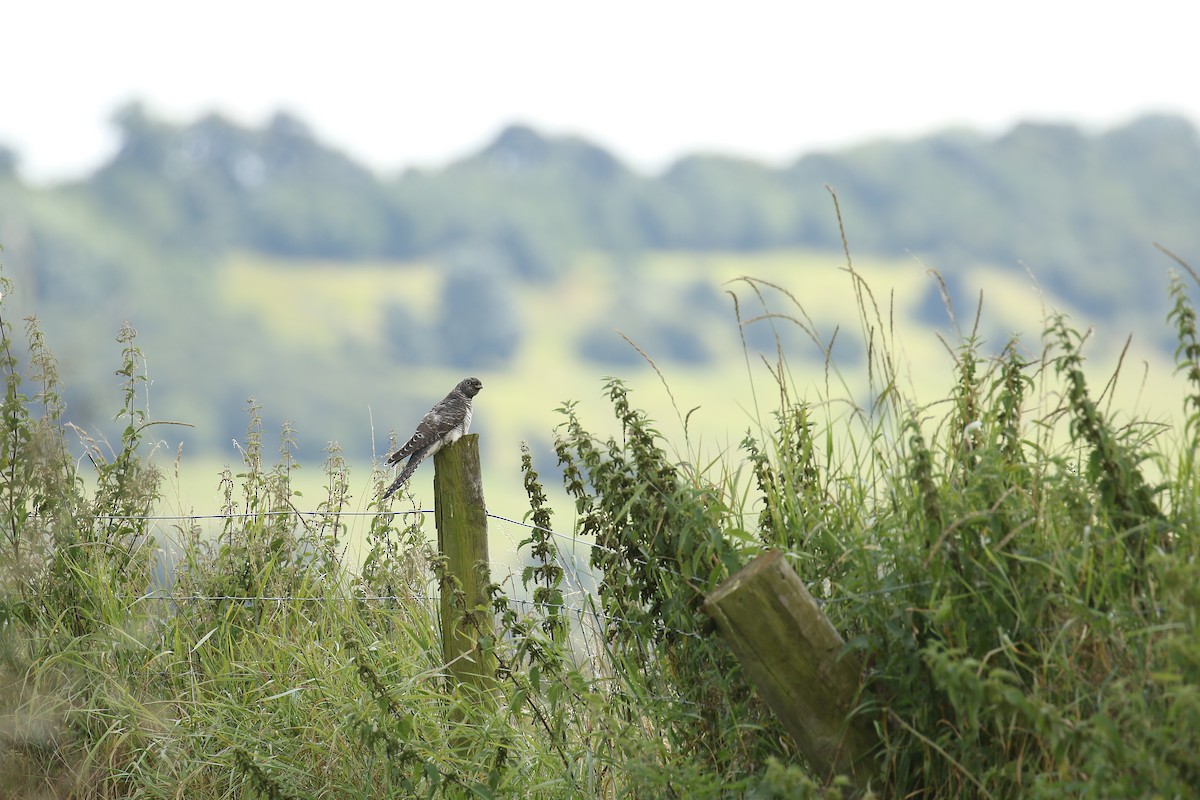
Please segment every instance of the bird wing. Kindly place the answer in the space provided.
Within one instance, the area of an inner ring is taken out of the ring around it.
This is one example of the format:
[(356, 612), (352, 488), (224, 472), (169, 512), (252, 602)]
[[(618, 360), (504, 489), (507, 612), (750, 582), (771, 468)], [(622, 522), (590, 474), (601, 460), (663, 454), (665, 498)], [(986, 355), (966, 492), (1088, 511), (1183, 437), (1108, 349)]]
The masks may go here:
[(453, 392), (440, 401), (428, 412), (424, 415), (412, 437), (398, 450), (388, 458), (388, 464), (395, 464), (423, 448), (427, 447), (436, 441), (447, 432), (460, 425), (467, 415), (466, 403), (458, 400)]

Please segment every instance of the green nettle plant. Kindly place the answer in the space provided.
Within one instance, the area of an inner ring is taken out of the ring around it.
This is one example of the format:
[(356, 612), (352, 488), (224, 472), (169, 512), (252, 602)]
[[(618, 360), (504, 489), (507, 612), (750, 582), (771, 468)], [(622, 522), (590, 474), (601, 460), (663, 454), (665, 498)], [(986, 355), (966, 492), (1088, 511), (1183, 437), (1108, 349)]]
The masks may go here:
[[(137, 389), (145, 379), (132, 327), (121, 331), (123, 402), (117, 419), (126, 426), (114, 448), (85, 435), (81, 439), (84, 455), (96, 472), (90, 498), (68, 446), (55, 364), (34, 318), (27, 319), (28, 358), (22, 363), (15, 352), (10, 326), (0, 313), (0, 355), (6, 382), (0, 450), (0, 523), (6, 535), (0, 561), (0, 625), (4, 632), (0, 656), (0, 699), (9, 723), (0, 742), (0, 785), (16, 794), (38, 791), (38, 777), (71, 770), (81, 786), (97, 777), (115, 792), (131, 785), (127, 775), (108, 773), (107, 766), (147, 747), (153, 734), (136, 725), (136, 712), (122, 687), (130, 673), (128, 655), (146, 646), (150, 623), (138, 604), (148, 589), (156, 549), (145, 519), (157, 496), (158, 474), (136, 455), (147, 420), (137, 404)], [(20, 392), (22, 367), (37, 388), (31, 397)]]
[[(738, 325), (797, 325), (828, 357), (823, 386), (799, 391), (788, 369), (782, 335), (761, 376), (747, 348), (748, 380), (771, 379), (779, 401), (757, 416), (738, 448), (708, 459), (674, 450), (616, 377), (605, 382), (614, 433), (595, 434), (573, 403), (564, 404), (555, 449), (578, 528), (555, 533), (548, 498), (528, 448), (519, 457), (529, 507), (521, 587), (491, 586), (498, 682), (488, 702), (453, 685), (442, 662), (437, 589), (455, 583), (434, 551), (422, 513), (367, 500), (363, 534), (352, 526), (349, 469), (336, 443), (326, 450), (323, 496), (303, 508), (294, 486), (298, 433), (286, 424), (272, 465), (257, 403), (249, 401), (240, 462), (217, 477), (224, 498), (219, 528), (205, 535), (197, 518), (157, 528), (160, 479), (152, 457), (145, 366), (132, 326), (118, 333), (117, 440), (111, 443), (68, 424), (54, 362), (35, 319), (26, 321), (23, 350), (0, 311), (0, 365), (5, 381), (0, 438), (0, 797), (838, 798), (854, 794), (847, 780), (812, 773), (701, 610), (705, 597), (757, 554), (781, 549), (863, 670), (854, 715), (877, 734), (869, 796), (918, 798), (1184, 797), (1200, 784), (1200, 479), (1195, 461), (1200, 415), (1200, 349), (1192, 300), (1178, 275), (1170, 286), (1177, 369), (1184, 388), (1181, 426), (1112, 414), (1090, 386), (1083, 338), (1061, 314), (1049, 318), (1038, 354), (1014, 339), (991, 356), (975, 331), (947, 347), (954, 375), (946, 399), (924, 404), (901, 393), (891, 331), (863, 279), (847, 264), (866, 355), (868, 403), (861, 403), (798, 301), (781, 288), (745, 279), (736, 310)], [(557, 544), (569, 532), (590, 546), (589, 566), (581, 570)], [(360, 534), (367, 547), (361, 562), (347, 562), (347, 543)], [(763, 304), (761, 316), (743, 317), (751, 301)], [(388, 477), (376, 468), (374, 497)]]
[[(653, 722), (671, 751), (685, 756), (692, 763), (647, 765), (647, 773), (666, 769), (666, 787), (679, 792), (697, 781), (737, 786), (755, 773), (768, 758), (787, 754), (778, 725), (752, 695), (729, 651), (710, 632), (700, 609), (706, 593), (741, 565), (742, 554), (725, 532), (738, 523), (720, 487), (679, 469), (665, 451), (660, 436), (643, 413), (632, 408), (623, 382), (611, 378), (605, 386), (623, 437), (602, 441), (586, 431), (571, 404), (561, 409), (566, 418), (556, 447), (568, 492), (575, 498), (581, 534), (595, 538), (590, 562), (598, 578), (599, 609), (606, 623), (604, 633), (614, 671), (612, 701), (635, 724), (651, 724), (645, 709), (655, 709)], [(673, 766), (689, 777), (674, 784), (669, 771)], [(654, 686), (654, 698), (645, 695)]]
[[(0, 475), (4, 476), (0, 494), (5, 558), (0, 583), (4, 591), (3, 621), (15, 620), (32, 621), (40, 611), (38, 597), (56, 535), (65, 535), (73, 526), (58, 524), (66, 521), (83, 500), (75, 491), (70, 470), (71, 463), (58, 430), (61, 426), (62, 405), (55, 376), (55, 365), (34, 319), (26, 323), (30, 343), (29, 372), (39, 388), (32, 399), (22, 393), (18, 359), (12, 350), (11, 331), (7, 321), (0, 315), (0, 334), (3, 338), (0, 363), (4, 371), (5, 389), (2, 411), (4, 427), (0, 445)], [(0, 291), (7, 295), (11, 289), (6, 278), (0, 286)]]

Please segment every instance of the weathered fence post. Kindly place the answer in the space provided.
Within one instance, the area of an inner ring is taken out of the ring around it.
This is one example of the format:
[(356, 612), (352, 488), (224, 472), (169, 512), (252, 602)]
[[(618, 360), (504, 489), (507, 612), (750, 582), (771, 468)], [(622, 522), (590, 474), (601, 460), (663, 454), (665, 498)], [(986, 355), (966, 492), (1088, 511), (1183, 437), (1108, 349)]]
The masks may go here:
[(844, 643), (779, 550), (758, 556), (709, 594), (703, 606), (773, 713), (779, 718), (814, 771), (828, 779), (837, 774), (845, 774), (863, 789), (872, 773), (870, 756), (876, 742), (874, 732), (862, 719), (847, 721), (859, 690), (860, 668), (855, 658), (837, 658)]
[(440, 553), (445, 557), (445, 576), (456, 579), (461, 589), (461, 597), (446, 580), (441, 588), (440, 608), (444, 659), (452, 679), (460, 685), (476, 691), (481, 702), (493, 704), (497, 664), (490, 650), (495, 637), (494, 620), (486, 588), (490, 581), (486, 507), (483, 494), (477, 435), (471, 434), (438, 451), (434, 459), (434, 513)]

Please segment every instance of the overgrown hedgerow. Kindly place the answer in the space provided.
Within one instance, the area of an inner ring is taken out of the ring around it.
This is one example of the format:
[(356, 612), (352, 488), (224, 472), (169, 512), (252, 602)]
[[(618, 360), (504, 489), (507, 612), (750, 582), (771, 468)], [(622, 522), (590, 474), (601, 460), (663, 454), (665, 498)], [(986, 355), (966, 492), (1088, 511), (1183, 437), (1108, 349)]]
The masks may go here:
[[(864, 336), (871, 403), (857, 404), (850, 389), (800, 392), (789, 375), (782, 346), (766, 368), (778, 387), (777, 407), (744, 436), (740, 450), (709, 460), (673, 451), (618, 378), (606, 383), (617, 433), (595, 435), (572, 403), (563, 405), (556, 452), (581, 535), (591, 542), (592, 591), (581, 601), (553, 530), (547, 498), (528, 450), (520, 458), (531, 510), (525, 601), (494, 585), (499, 702), (492, 708), (448, 686), (440, 656), (435, 571), (422, 517), (371, 501), (367, 556), (354, 570), (342, 561), (349, 495), (346, 463), (335, 444), (327, 451), (325, 496), (313, 510), (296, 508), (294, 432), (284, 427), (277, 463), (269, 466), (256, 404), (250, 402), (240, 465), (223, 473), (222, 529), (210, 538), (186, 520), (179, 526), (170, 580), (160, 574), (167, 542), (153, 542), (147, 519), (158, 505), (159, 475), (147, 456), (144, 364), (131, 326), (118, 336), (121, 438), (112, 447), (66, 425), (54, 363), (35, 321), (28, 321), (24, 354), (0, 318), (5, 389), (0, 459), (0, 794), (8, 796), (143, 797), (837, 797), (850, 794), (849, 783), (811, 774), (699, 608), (707, 593), (765, 548), (784, 550), (864, 669), (858, 715), (879, 734), (870, 791), (880, 797), (1178, 797), (1200, 784), (1199, 481), (1195, 464), (1200, 373), (1193, 305), (1181, 279), (1171, 284), (1179, 372), (1185, 387), (1180, 427), (1116, 419), (1093, 398), (1083, 367), (1084, 342), (1064, 316), (1050, 318), (1040, 353), (1015, 340), (990, 359), (973, 333), (954, 346), (955, 386), (944, 402), (923, 405), (899, 392), (891, 337), (868, 288), (848, 264)], [(738, 319), (739, 325), (799, 324), (819, 343), (802, 309), (767, 310), (772, 287), (745, 280), (763, 315)]]

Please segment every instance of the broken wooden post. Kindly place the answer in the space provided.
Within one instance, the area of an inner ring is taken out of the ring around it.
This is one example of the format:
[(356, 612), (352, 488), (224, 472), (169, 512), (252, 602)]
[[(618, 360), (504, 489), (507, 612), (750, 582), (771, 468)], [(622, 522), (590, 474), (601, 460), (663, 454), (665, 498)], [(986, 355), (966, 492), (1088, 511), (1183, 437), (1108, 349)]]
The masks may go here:
[(780, 551), (770, 551), (753, 560), (709, 594), (703, 606), (766, 703), (783, 724), (813, 771), (826, 780), (843, 773), (862, 789), (874, 772), (870, 757), (877, 741), (874, 732), (864, 719), (848, 719), (857, 699), (861, 669), (853, 657), (838, 658), (844, 643)]
[(440, 600), (443, 657), (452, 678), (461, 686), (475, 690), (482, 702), (493, 704), (497, 664), (491, 649), (495, 638), (494, 621), (487, 589), (490, 579), (486, 508), (483, 495), (477, 435), (471, 434), (439, 450), (434, 458), (434, 512), (439, 551), (445, 557), (445, 570)]

